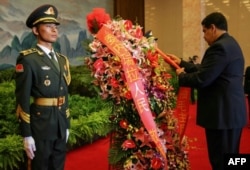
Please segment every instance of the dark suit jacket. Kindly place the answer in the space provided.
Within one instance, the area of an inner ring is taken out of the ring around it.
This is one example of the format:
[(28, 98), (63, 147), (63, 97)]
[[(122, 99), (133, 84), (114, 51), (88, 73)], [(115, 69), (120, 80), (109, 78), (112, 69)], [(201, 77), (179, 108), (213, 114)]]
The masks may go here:
[(245, 73), (244, 86), (244, 90), (246, 94), (250, 95), (250, 67), (249, 65), (246, 69)]
[(179, 84), (182, 86), (196, 87), (198, 91), (197, 114), (197, 124), (205, 128), (214, 129), (223, 129), (240, 128), (246, 125), (247, 122), (246, 117), (246, 105), (243, 85), (244, 63), (244, 58), (240, 47), (234, 38), (227, 33), (225, 33), (214, 42), (206, 51), (200, 65), (196, 65), (183, 61), (181, 62), (180, 66), (185, 68), (186, 73), (179, 74)]
[[(45, 53), (38, 47), (32, 49), (26, 50), (21, 52), (17, 60), (16, 67), (16, 94), (17, 114), (20, 120), (20, 124), (22, 136), (26, 137), (28, 136), (32, 136), (36, 139), (55, 139), (59, 137), (65, 137), (66, 133), (66, 129), (68, 129), (70, 125), (69, 119), (68, 96), (68, 86), (70, 82), (70, 72), (67, 58), (57, 53), (58, 62), (60, 66), (60, 73), (56, 68)], [(38, 106), (31, 102), (33, 98), (56, 98), (64, 95), (66, 99), (64, 104), (61, 106)]]

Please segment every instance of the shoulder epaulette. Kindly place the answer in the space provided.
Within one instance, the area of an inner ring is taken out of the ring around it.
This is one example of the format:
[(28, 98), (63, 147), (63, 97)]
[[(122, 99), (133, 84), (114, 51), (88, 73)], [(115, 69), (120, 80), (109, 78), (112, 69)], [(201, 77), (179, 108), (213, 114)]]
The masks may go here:
[(56, 52), (58, 55), (67, 59), (67, 56), (64, 55), (60, 53)]
[(25, 56), (36, 52), (40, 55), (44, 54), (42, 53), (44, 52), (37, 50), (39, 49), (33, 48), (25, 50), (24, 50), (20, 52), (21, 54)]

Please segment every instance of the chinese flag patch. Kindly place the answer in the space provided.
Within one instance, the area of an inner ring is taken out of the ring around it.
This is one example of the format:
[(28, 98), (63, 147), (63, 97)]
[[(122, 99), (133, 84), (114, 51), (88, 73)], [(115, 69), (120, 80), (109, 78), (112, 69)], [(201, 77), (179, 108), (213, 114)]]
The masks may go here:
[(16, 67), (16, 72), (23, 72), (24, 70), (23, 65), (21, 64), (17, 64)]

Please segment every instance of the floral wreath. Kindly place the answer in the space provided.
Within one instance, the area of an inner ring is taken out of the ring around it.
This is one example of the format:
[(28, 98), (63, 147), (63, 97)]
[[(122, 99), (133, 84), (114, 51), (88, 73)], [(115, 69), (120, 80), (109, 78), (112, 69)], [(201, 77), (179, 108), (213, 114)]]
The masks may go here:
[[(93, 35), (93, 39), (89, 44), (89, 49), (91, 53), (90, 57), (86, 58), (85, 62), (91, 70), (95, 79), (94, 84), (100, 87), (100, 96), (106, 100), (112, 100), (114, 104), (113, 112), (110, 119), (113, 127), (113, 132), (111, 136), (111, 146), (109, 152), (109, 163), (114, 169), (137, 170), (144, 170), (177, 169), (189, 169), (189, 163), (187, 153), (185, 150), (187, 145), (186, 140), (181, 140), (178, 131), (178, 122), (174, 114), (174, 109), (176, 105), (176, 77), (170, 65), (164, 59), (157, 50), (156, 38), (152, 36), (152, 32), (143, 35), (142, 28), (139, 24), (134, 24), (129, 20), (125, 20), (119, 17), (112, 20), (103, 8), (95, 8), (92, 12), (87, 15), (87, 24), (89, 32)], [(118, 56), (105, 44), (99, 39), (97, 35), (100, 29), (105, 26), (113, 36), (123, 45), (130, 54), (133, 61), (136, 66), (145, 91), (149, 106), (152, 114), (153, 120), (157, 128), (157, 135), (166, 152), (166, 156), (167, 162), (164, 161), (164, 155), (160, 154), (156, 144), (145, 127), (145, 125), (138, 113), (138, 109), (133, 99), (133, 95), (128, 85), (128, 79), (122, 63), (122, 59)]]

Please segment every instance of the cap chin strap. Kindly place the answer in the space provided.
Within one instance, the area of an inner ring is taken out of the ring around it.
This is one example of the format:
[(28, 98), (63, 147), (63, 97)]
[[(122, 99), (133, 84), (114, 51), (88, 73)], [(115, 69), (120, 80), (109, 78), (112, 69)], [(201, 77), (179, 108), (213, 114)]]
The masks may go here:
[(53, 22), (57, 24), (59, 24), (59, 23), (55, 18), (51, 17), (44, 17), (46, 18), (41, 18), (35, 21), (35, 23), (34, 21), (32, 25), (34, 26), (35, 25), (40, 22)]

